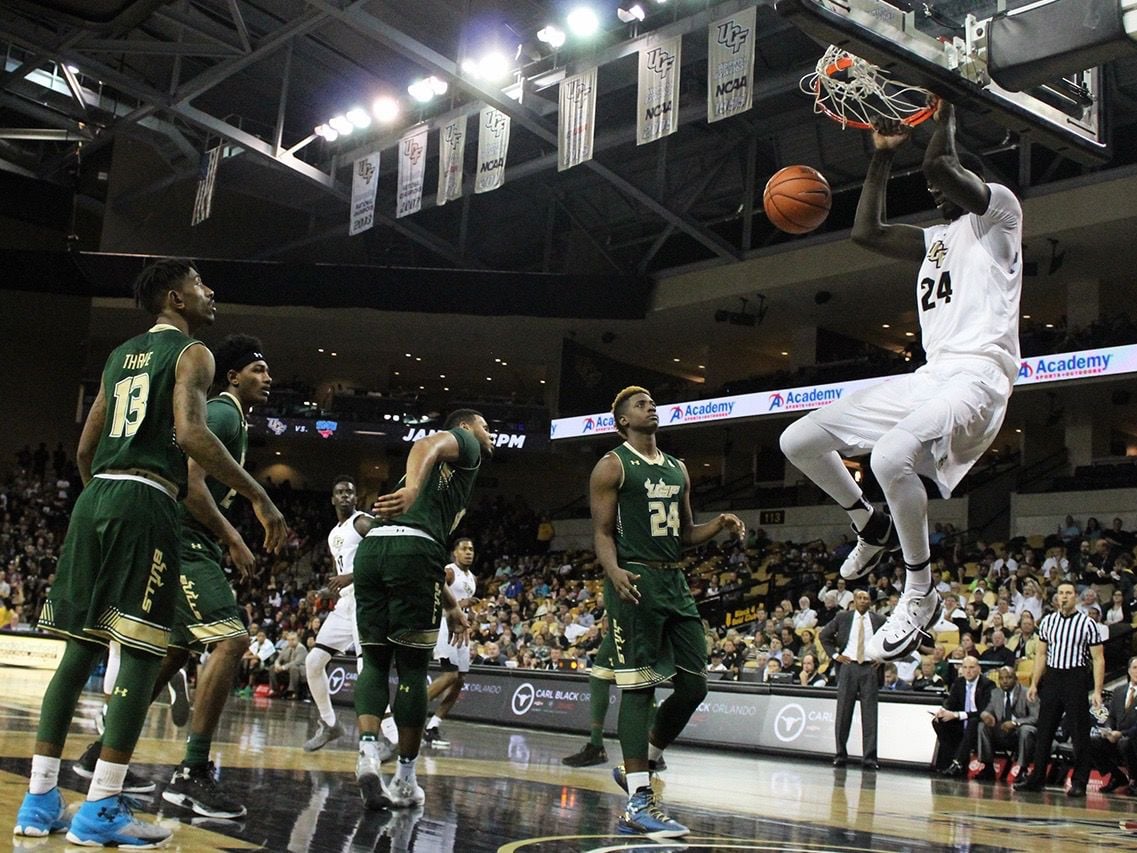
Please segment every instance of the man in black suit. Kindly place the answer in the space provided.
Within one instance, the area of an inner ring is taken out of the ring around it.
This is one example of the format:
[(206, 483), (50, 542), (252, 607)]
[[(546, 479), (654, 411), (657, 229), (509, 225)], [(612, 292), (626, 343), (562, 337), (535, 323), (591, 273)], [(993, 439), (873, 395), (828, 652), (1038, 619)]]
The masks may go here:
[(1102, 736), (1091, 738), (1091, 758), (1093, 765), (1103, 776), (1109, 774), (1111, 780), (1100, 788), (1101, 793), (1108, 793), (1130, 785), (1130, 779), (1120, 767), (1126, 766), (1131, 774), (1137, 773), (1137, 656), (1129, 660), (1127, 684), (1114, 688), (1108, 710), (1108, 720)]
[[(993, 758), (995, 749), (1012, 750), (1016, 755), (1016, 762), (1021, 769), (1026, 767), (1033, 756), (1039, 709), (1039, 701), (1030, 702), (1026, 690), (1019, 684), (1014, 669), (1004, 665), (998, 672), (999, 686), (992, 691), (990, 701), (980, 715), (982, 725), (978, 727), (978, 757), (985, 767), (975, 778), (980, 781), (994, 781), (996, 777)], [(1003, 775), (1011, 768), (1009, 761)]]
[(859, 698), (861, 705), (862, 731), (862, 762), (865, 769), (876, 770), (879, 766), (877, 759), (877, 706), (880, 677), (879, 667), (866, 656), (865, 651), (872, 636), (883, 627), (885, 620), (878, 613), (870, 612), (871, 598), (866, 590), (858, 590), (854, 593), (852, 610), (842, 611), (824, 626), (818, 637), (830, 659), (837, 663), (836, 752), (833, 764), (838, 767), (844, 767), (848, 761), (846, 744), (851, 726), (855, 703)]
[(993, 684), (982, 675), (978, 660), (973, 656), (966, 656), (960, 663), (958, 677), (954, 680), (942, 707), (935, 712), (932, 722), (939, 742), (936, 758), (936, 768), (943, 776), (959, 778), (965, 776), (971, 753), (977, 746), (978, 730), (981, 724), (979, 713), (989, 705)]

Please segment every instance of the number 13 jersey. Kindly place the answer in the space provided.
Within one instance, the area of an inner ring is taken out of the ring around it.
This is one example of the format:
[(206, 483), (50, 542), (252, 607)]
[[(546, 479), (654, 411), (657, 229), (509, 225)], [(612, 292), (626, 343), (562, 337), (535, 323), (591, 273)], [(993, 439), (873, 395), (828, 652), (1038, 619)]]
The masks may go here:
[(625, 443), (612, 450), (622, 465), (622, 477), (618, 492), (616, 532), (617, 555), (620, 560), (677, 561), (680, 555), (680, 508), (686, 488), (686, 479), (680, 461), (659, 450), (654, 460), (650, 460)]
[(952, 222), (924, 229), (925, 254), (917, 282), (917, 300), (923, 344), (929, 364), (947, 358), (983, 357), (997, 362), (1013, 384), (1020, 366), (1018, 328), (1022, 273), (1022, 209), (1015, 195), (1005, 186), (989, 183), (990, 197), (987, 211), (981, 215), (966, 213)]

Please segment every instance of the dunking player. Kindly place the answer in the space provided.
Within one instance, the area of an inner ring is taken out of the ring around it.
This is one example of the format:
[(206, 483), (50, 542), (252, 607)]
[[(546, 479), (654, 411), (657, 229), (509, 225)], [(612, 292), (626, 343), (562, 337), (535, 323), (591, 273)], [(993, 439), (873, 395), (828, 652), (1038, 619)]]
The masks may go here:
[(174, 619), (179, 559), (179, 525), (176, 500), (186, 491), (186, 454), (211, 474), (250, 499), (266, 532), (265, 546), (276, 549), (287, 534), (283, 518), (262, 489), (227, 452), (205, 423), (206, 394), (214, 374), (214, 360), (208, 349), (189, 335), (215, 319), (213, 294), (188, 260), (161, 260), (144, 270), (134, 282), (136, 302), (158, 319), (148, 331), (115, 348), (105, 364), (99, 391), (80, 436), (77, 460), (85, 486), (72, 513), (56, 576), (38, 626), (66, 637), (65, 653), (44, 695), (27, 793), (16, 820), (15, 835), (42, 836), (68, 828), (67, 812), (57, 785), (60, 757), (79, 696), (103, 644), (114, 639), (123, 645), (120, 672), (107, 711), (104, 743), (85, 802), (70, 821), (68, 840), (85, 846), (158, 846), (170, 836), (169, 829), (136, 820), (121, 793), (123, 778), (142, 727)]
[[(893, 378), (810, 413), (790, 426), (781, 436), (781, 447), (791, 462), (847, 510), (859, 540), (839, 571), (847, 580), (865, 576), (898, 543), (907, 569), (905, 591), (883, 628), (875, 633), (865, 652), (874, 659), (895, 659), (910, 653), (920, 634), (938, 619), (942, 604), (930, 572), (926, 492), (919, 475), (934, 479), (945, 498), (992, 442), (1001, 426), (1019, 366), (1018, 322), (1022, 272), (1020, 203), (1006, 186), (984, 182), (980, 160), (956, 151), (954, 110), (941, 100), (935, 114), (935, 128), (922, 161), (931, 196), (948, 224), (926, 228), (884, 223), (886, 191), (893, 156), (911, 132), (905, 127), (881, 123), (873, 133), (874, 152), (856, 214), (852, 237), (857, 244), (889, 257), (913, 261), (923, 258), (917, 281), (917, 303), (927, 364), (912, 374)], [(871, 467), (885, 494), (890, 513), (869, 504), (839, 457), (871, 451)]]
[(355, 507), (357, 498), (354, 478), (345, 474), (334, 478), (331, 501), (337, 516), (337, 523), (328, 535), (328, 547), (335, 564), (336, 576), (328, 581), (327, 590), (339, 597), (334, 608), (323, 621), (314, 646), (305, 659), (308, 686), (321, 718), (316, 731), (304, 745), (305, 751), (315, 751), (345, 733), (338, 723), (331, 700), (326, 666), (334, 655), (353, 649), (357, 656), (361, 654), (356, 623), (356, 609), (353, 583), (355, 554), (362, 539), (354, 524), (357, 517), (371, 518)]
[[(443, 697), (439, 706), (428, 722), (423, 737), (424, 745), (439, 748), (449, 747), (449, 743), (442, 738), (439, 727), (461, 695), (464, 679), (470, 668), (470, 651), (468, 645), (457, 646), (451, 645), (445, 617), (440, 621), (438, 638), (434, 651), (434, 657), (440, 661), (441, 673), (431, 684), (428, 690), (428, 704), (439, 696)], [(474, 562), (475, 552), (473, 541), (466, 536), (456, 541), (452, 550), (453, 561), (445, 567), (445, 583), (464, 613), (473, 602), (476, 590), (476, 579), (471, 569)]]
[[(206, 474), (192, 459), (188, 466), (188, 494), (181, 505), (180, 586), (171, 638), (152, 696), (160, 696), (171, 676), (179, 676), (191, 652), (211, 651), (198, 676), (196, 696), (184, 759), (163, 794), (165, 801), (191, 808), (200, 816), (235, 819), (246, 814), (246, 808), (218, 784), (209, 756), (213, 737), (234, 682), (241, 657), (249, 647), (245, 615), (221, 566), (221, 543), (225, 545), (235, 568), (248, 578), (255, 569), (255, 557), (225, 515), (237, 492)], [(246, 415), (253, 406), (267, 402), (272, 382), (260, 339), (242, 334), (226, 337), (215, 351), (217, 396), (207, 401), (207, 426), (239, 464), (244, 464), (248, 443)], [(76, 774), (91, 777), (102, 743), (96, 740), (75, 765)], [(112, 644), (111, 657), (116, 657), (116, 644)]]
[[(590, 482), (590, 500), (597, 560), (605, 571), (605, 599), (613, 644), (613, 666), (617, 686), (622, 690), (618, 729), (625, 765), (613, 774), (630, 796), (617, 828), (620, 833), (665, 838), (685, 836), (690, 830), (665, 814), (650, 784), (650, 761), (658, 760), (666, 747), (678, 736), (706, 694), (706, 646), (700, 617), (678, 562), (681, 547), (704, 543), (725, 529), (741, 539), (746, 529), (738, 517), (727, 513), (710, 522), (694, 525), (689, 496), (689, 476), (683, 462), (659, 450), (655, 442), (659, 422), (654, 401), (644, 388), (632, 386), (619, 391), (611, 407), (616, 427), (626, 442), (606, 454), (593, 469)], [(655, 684), (672, 681), (674, 690), (650, 722)]]
[[(365, 661), (356, 687), (355, 702), (361, 735), (356, 773), (364, 803), (370, 809), (422, 806), (426, 796), (416, 780), (416, 765), (427, 708), (427, 666), (437, 639), (440, 610), (447, 613), (452, 645), (464, 643), (468, 626), (461, 610), (444, 581), (445, 542), (466, 512), (483, 456), (493, 456), (493, 443), (482, 415), (469, 409), (455, 411), (447, 418), (443, 431), (415, 441), (409, 455), (404, 476), (395, 492), (379, 497), (373, 508), (381, 520), (376, 525), (357, 518), (356, 527), (366, 535), (356, 554), (355, 577), (358, 623)], [(393, 660), (398, 670), (398, 689), (393, 708), (399, 735), (397, 771), (388, 786), (380, 777), (378, 747), (380, 717), (389, 700), (388, 674)]]

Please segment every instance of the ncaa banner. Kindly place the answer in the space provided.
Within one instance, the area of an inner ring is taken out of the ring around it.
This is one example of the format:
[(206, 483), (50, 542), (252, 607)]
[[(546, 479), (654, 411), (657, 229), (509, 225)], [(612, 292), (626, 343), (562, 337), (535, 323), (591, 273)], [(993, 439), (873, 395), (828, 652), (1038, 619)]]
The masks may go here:
[(752, 106), (756, 9), (752, 7), (710, 24), (708, 33), (707, 122), (711, 123), (749, 110)]
[(678, 104), (680, 69), (681, 35), (670, 39), (650, 41), (640, 49), (637, 100), (637, 145), (650, 143), (673, 133), (678, 129)]
[(463, 167), (467, 118), (463, 115), (455, 118), (440, 130), (439, 147), (439, 172), (436, 202), (439, 207), (447, 202), (459, 199), (462, 195)]
[(592, 159), (594, 135), (597, 86), (597, 68), (595, 67), (562, 81), (559, 88), (558, 171), (562, 171)]
[(404, 136), (399, 143), (398, 184), (396, 218), (400, 218), (417, 212), (421, 210), (425, 169), (428, 128), (424, 126)]
[(503, 185), (505, 165), (509, 143), (510, 119), (508, 115), (492, 107), (484, 107), (479, 116), (479, 132), (477, 169), (474, 192), (481, 193), (494, 190)]
[(349, 237), (371, 229), (374, 224), (375, 201), (379, 174), (380, 152), (375, 152), (355, 160), (353, 171), (351, 207), (351, 215), (349, 227)]

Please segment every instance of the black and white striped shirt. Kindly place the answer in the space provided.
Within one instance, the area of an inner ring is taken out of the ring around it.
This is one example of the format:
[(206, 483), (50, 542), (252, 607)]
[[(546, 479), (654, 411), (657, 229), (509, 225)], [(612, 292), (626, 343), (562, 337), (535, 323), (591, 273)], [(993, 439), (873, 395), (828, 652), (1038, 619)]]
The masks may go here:
[(1102, 644), (1101, 634), (1096, 623), (1083, 614), (1075, 611), (1071, 616), (1064, 616), (1059, 612), (1055, 611), (1043, 617), (1039, 624), (1038, 635), (1047, 644), (1046, 657), (1046, 665), (1048, 669), (1063, 670), (1079, 669), (1085, 666), (1089, 659), (1089, 647)]

